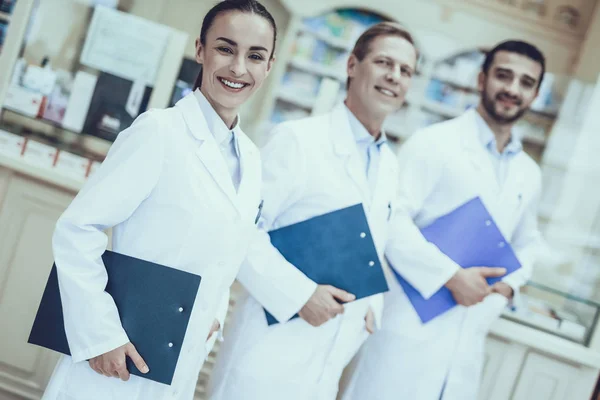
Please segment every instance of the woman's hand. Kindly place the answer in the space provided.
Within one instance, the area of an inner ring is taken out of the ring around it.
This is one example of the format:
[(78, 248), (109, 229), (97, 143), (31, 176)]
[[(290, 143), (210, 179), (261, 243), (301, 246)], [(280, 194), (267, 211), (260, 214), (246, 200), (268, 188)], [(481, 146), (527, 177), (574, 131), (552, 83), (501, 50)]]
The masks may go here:
[(215, 319), (212, 326), (207, 338), (206, 341), (209, 341), (213, 334), (219, 330), (220, 328), (220, 322), (216, 319)]
[(137, 368), (144, 374), (150, 371), (148, 367), (131, 342), (103, 354), (89, 360), (89, 364), (92, 369), (98, 373), (106, 376), (119, 378), (124, 381), (129, 381), (130, 374), (126, 367), (126, 358), (127, 356), (131, 358)]

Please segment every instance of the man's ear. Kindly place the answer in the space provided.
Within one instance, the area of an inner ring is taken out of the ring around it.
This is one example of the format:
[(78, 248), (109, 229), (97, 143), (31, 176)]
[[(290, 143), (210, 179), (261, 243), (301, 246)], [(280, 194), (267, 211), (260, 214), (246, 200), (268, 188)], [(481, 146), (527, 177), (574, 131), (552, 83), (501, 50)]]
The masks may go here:
[(355, 74), (357, 64), (359, 62), (356, 56), (357, 55), (351, 54), (348, 59), (347, 64), (347, 74), (348, 78), (353, 78)]

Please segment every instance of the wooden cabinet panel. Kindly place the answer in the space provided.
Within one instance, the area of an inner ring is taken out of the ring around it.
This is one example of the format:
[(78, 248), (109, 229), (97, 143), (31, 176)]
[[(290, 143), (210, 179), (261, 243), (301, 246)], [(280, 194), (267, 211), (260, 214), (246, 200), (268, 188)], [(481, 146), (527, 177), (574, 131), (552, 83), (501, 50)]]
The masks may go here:
[(52, 263), (51, 237), (57, 219), (72, 199), (73, 195), (51, 187), (13, 175), (8, 183), (0, 212), (0, 320), (2, 324), (0, 331), (0, 388), (30, 398), (39, 398), (51, 374), (58, 356), (54, 353), (26, 343)]

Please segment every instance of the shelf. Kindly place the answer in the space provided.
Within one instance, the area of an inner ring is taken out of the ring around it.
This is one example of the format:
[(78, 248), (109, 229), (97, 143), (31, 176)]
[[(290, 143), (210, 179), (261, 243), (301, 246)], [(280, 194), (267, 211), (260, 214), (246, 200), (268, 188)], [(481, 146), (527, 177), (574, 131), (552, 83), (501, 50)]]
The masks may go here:
[(439, 77), (434, 76), (431, 80), (436, 80), (444, 84), (446, 84), (460, 90), (472, 93), (479, 94), (479, 90), (475, 87), (469, 86), (456, 82), (447, 79), (443, 79)]
[[(60, 123), (50, 120), (42, 118), (34, 117), (11, 107), (5, 105), (1, 112), (14, 115), (34, 122), (31, 123), (34, 124), (43, 125), (53, 129), (58, 130), (69, 132), (77, 135), (81, 135), (82, 133), (65, 127)], [(29, 125), (25, 127), (33, 131), (39, 130), (33, 125)], [(4, 119), (2, 116), (2, 122)]]
[(445, 116), (450, 118), (454, 118), (459, 116), (463, 114), (464, 110), (458, 108), (453, 106), (448, 105), (438, 102), (426, 99), (421, 105), (421, 107), (433, 113)]
[(341, 73), (337, 71), (330, 67), (324, 66), (312, 61), (305, 60), (298, 58), (293, 58), (290, 62), (291, 66), (319, 76), (331, 77), (345, 83), (347, 78), (345, 73)]
[(277, 99), (297, 106), (304, 109), (311, 110), (314, 106), (316, 100), (314, 97), (302, 96), (302, 97), (292, 92), (287, 92), (284, 87), (283, 89), (279, 91), (277, 95)]
[(314, 36), (318, 39), (328, 44), (329, 46), (349, 52), (353, 49), (354, 43), (348, 42), (347, 40), (330, 35), (330, 34), (319, 32), (314, 31), (309, 28), (304, 26), (299, 30), (302, 32)]
[(4, 12), (0, 12), (0, 20), (3, 20), (10, 21), (11, 17), (11, 14), (6, 13)]
[(536, 145), (541, 146), (545, 146), (547, 143), (547, 139), (544, 137), (542, 138), (536, 135), (528, 134), (530, 133), (525, 132), (522, 137), (521, 139), (523, 142), (527, 142)]
[(556, 119), (558, 116), (558, 112), (555, 110), (545, 110), (541, 109), (541, 110), (530, 108), (529, 111), (530, 113), (547, 118), (552, 119)]

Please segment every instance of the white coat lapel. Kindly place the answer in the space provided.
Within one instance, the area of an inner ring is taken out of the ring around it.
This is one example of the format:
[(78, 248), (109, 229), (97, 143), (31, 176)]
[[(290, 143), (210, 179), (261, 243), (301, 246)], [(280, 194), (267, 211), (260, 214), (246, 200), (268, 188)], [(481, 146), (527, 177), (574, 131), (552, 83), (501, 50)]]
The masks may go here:
[(370, 207), (371, 201), (371, 196), (365, 170), (363, 168), (358, 149), (353, 136), (345, 107), (342, 103), (332, 110), (330, 126), (331, 137), (336, 154), (342, 159), (347, 173), (355, 184), (360, 193), (366, 208)]
[(202, 162), (217, 184), (235, 206), (237, 203), (235, 189), (225, 161), (213, 136), (209, 129), (200, 107), (193, 93), (191, 93), (182, 99), (175, 105), (181, 109), (187, 125), (193, 135), (198, 141), (198, 147), (195, 153)]
[(500, 189), (496, 174), (495, 174), (492, 162), (488, 154), (479, 137), (478, 127), (476, 119), (475, 110), (470, 110), (457, 120), (457, 129), (461, 129), (462, 142), (466, 157), (470, 162), (483, 183), (482, 187), (493, 188), (496, 195)]
[(252, 145), (247, 137), (241, 135), (237, 138), (240, 152), (240, 158), (241, 180), (238, 190), (237, 202), (238, 208), (243, 216), (250, 212), (256, 212), (255, 204), (252, 203), (253, 193), (260, 192), (261, 178), (261, 164), (259, 155), (257, 149)]
[(520, 162), (524, 154), (516, 154), (509, 162), (507, 173), (502, 188), (501, 201), (502, 203), (515, 204), (520, 206), (523, 200), (523, 193), (525, 189), (524, 165)]
[(372, 205), (373, 209), (378, 210), (384, 209), (391, 214), (391, 204), (389, 204), (390, 198), (388, 190), (389, 188), (395, 186), (389, 181), (399, 179), (399, 177), (394, 175), (394, 171), (393, 167), (396, 161), (391, 153), (383, 144), (380, 153), (380, 158), (375, 189), (372, 198)]

